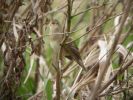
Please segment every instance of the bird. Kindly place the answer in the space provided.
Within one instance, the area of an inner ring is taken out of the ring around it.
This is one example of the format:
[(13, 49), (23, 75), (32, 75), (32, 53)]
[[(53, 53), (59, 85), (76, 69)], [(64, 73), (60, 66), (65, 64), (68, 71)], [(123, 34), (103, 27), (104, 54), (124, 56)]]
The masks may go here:
[[(51, 39), (52, 43), (51, 41), (50, 44), (53, 49), (54, 53), (58, 53), (61, 47), (61, 43), (63, 39), (64, 35), (64, 33), (63, 33), (61, 25), (58, 20), (54, 19), (53, 19), (50, 24), (50, 31)], [(87, 70), (86, 69), (82, 60), (78, 49), (75, 43), (73, 42), (69, 42), (73, 40), (69, 37), (68, 38), (68, 39), (67, 39), (65, 44), (63, 45), (62, 46), (63, 55), (68, 59), (70, 60), (74, 60), (83, 70)]]

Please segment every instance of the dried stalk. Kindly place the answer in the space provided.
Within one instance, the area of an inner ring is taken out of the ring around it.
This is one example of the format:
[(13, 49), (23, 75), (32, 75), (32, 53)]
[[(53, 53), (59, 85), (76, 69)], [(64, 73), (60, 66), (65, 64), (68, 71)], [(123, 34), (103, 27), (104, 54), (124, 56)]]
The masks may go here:
[(108, 53), (108, 58), (107, 58), (105, 66), (104, 65), (101, 71), (101, 73), (99, 73), (99, 77), (98, 75), (97, 79), (95, 83), (94, 90), (93, 90), (91, 95), (90, 100), (94, 100), (97, 94), (97, 91), (98, 89), (101, 85), (102, 80), (105, 73), (108, 68), (108, 66), (110, 62), (110, 60), (115, 49), (116, 45), (117, 44), (122, 31), (122, 28), (126, 19), (128, 15), (128, 11), (130, 10), (131, 2), (133, 1), (129, 0), (128, 1), (126, 5), (125, 12), (124, 10), (125, 14), (123, 14), (119, 27), (119, 29), (114, 32), (114, 36), (115, 35), (113, 39), (114, 40), (109, 41), (111, 42), (111, 46), (110, 49), (111, 47), (109, 54)]

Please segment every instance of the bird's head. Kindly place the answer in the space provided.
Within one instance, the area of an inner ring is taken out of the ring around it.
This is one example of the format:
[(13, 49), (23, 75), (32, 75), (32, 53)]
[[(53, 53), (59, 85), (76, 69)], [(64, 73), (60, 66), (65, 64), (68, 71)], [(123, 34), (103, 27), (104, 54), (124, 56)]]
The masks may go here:
[(55, 19), (51, 21), (49, 25), (50, 27), (51, 32), (52, 34), (56, 33), (60, 33), (61, 31), (61, 29), (60, 24), (58, 20)]

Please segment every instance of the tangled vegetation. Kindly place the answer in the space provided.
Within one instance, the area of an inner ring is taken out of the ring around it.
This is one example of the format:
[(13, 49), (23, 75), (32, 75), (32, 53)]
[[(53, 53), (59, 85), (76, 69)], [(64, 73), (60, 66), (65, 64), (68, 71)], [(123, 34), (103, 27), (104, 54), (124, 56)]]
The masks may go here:
[(0, 0), (0, 70), (0, 100), (70, 100), (133, 100), (133, 53), (133, 0)]

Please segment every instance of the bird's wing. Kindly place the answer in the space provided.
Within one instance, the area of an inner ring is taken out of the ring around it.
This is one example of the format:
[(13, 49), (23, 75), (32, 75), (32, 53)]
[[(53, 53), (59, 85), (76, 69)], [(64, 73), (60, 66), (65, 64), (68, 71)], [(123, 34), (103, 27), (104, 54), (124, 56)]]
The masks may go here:
[(75, 44), (71, 43), (66, 44), (64, 46), (64, 50), (68, 53), (70, 57), (69, 58), (71, 57), (74, 61), (75, 60), (84, 70), (85, 68), (82, 60), (78, 49)]

